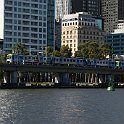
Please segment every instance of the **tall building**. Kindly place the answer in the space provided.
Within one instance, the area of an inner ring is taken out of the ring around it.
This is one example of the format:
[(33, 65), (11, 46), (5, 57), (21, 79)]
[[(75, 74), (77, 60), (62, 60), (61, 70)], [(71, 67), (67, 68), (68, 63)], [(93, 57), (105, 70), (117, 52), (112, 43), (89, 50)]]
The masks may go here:
[(62, 18), (64, 15), (75, 13), (80, 12), (87, 12), (91, 14), (95, 17), (100, 17), (101, 15), (101, 0), (56, 0), (56, 19)]
[(60, 49), (61, 45), (61, 20), (56, 20), (55, 25), (55, 49), (58, 50)]
[(76, 51), (78, 50), (78, 46), (82, 44), (86, 43), (90, 41), (92, 41), (96, 42), (100, 47), (103, 43), (104, 45), (104, 33), (99, 27), (97, 24), (96, 19), (92, 17), (93, 16), (85, 12), (81, 12), (74, 14), (64, 15), (64, 17), (62, 19), (62, 28), (61, 41), (61, 45), (66, 45), (64, 46), (68, 45), (72, 50), (73, 56), (75, 52)]
[(4, 21), (4, 13), (3, 15), (4, 11), (4, 0), (1, 0), (0, 3), (0, 39), (3, 39), (3, 33)]
[(56, 0), (56, 14), (55, 12), (56, 16), (56, 20), (58, 20), (62, 18), (63, 18), (63, 16), (71, 13), (71, 6), (72, 8), (71, 4), (71, 0)]
[(106, 33), (110, 33), (115, 32), (113, 31), (117, 28), (118, 22), (118, 20), (124, 20), (124, 0), (101, 0), (102, 10), (102, 16), (104, 20), (104, 29)]
[(17, 43), (18, 42), (24, 43), (27, 47), (27, 48), (31, 53), (32, 54), (37, 55), (40, 53), (45, 51), (48, 45), (52, 47), (54, 46), (54, 7), (54, 0), (4, 0), (4, 39), (3, 48), (6, 53), (11, 53), (13, 45)]
[(47, 5), (47, 46), (49, 46), (53, 48), (54, 50), (55, 48), (55, 39), (54, 35), (55, 31), (55, 1), (53, 0), (45, 0), (48, 2)]
[(95, 17), (100, 17), (101, 15), (101, 0), (72, 0), (72, 13), (81, 12), (87, 12), (91, 14)]
[(105, 39), (105, 43), (111, 45), (112, 49), (112, 53), (116, 55), (124, 55), (124, 20), (119, 20), (118, 22), (117, 29), (115, 29), (114, 33), (108, 34), (106, 34)]
[(116, 55), (124, 55), (124, 33), (114, 33), (112, 34), (107, 34), (105, 38), (105, 44), (107, 44), (111, 45), (112, 49), (112, 53)]

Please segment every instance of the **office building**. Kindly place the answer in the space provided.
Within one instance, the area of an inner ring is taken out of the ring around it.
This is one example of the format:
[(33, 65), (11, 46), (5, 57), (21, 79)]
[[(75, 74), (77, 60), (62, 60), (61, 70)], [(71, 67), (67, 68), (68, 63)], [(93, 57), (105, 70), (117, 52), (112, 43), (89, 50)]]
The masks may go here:
[(112, 53), (116, 55), (122, 55), (123, 54), (124, 56), (124, 20), (119, 20), (118, 22), (117, 29), (114, 30), (114, 33), (108, 34), (105, 36), (105, 43), (111, 45), (112, 49)]
[(61, 45), (66, 45), (64, 46), (68, 45), (72, 50), (73, 56), (75, 52), (76, 51), (78, 50), (78, 46), (82, 44), (86, 43), (90, 41), (92, 41), (96, 42), (100, 47), (103, 43), (104, 45), (104, 32), (100, 29), (99, 28), (96, 22), (96, 19), (92, 17), (93, 16), (85, 12), (81, 12), (74, 14), (64, 15), (64, 17), (62, 19), (62, 30), (61, 41)]
[(78, 12), (86, 12), (91, 14), (95, 17), (101, 17), (101, 0), (56, 0), (56, 19), (61, 19), (64, 15), (77, 13)]
[(101, 0), (102, 12), (102, 16), (104, 20), (104, 29), (106, 33), (113, 33), (116, 28), (117, 30), (118, 20), (124, 20), (124, 0)]
[(105, 38), (105, 44), (107, 44), (111, 45), (112, 49), (112, 53), (116, 55), (120, 55), (124, 54), (124, 33), (115, 33), (111, 34), (107, 34)]
[(72, 0), (72, 4), (71, 2), (72, 6), (72, 13), (81, 12), (87, 12), (94, 16), (95, 17), (100, 17), (101, 15), (101, 0)]
[(63, 18), (63, 16), (71, 13), (71, 8), (72, 8), (71, 4), (71, 0), (56, 0), (56, 11), (55, 16), (56, 14), (56, 20), (58, 20), (62, 18)]
[(37, 55), (40, 53), (45, 51), (48, 46), (53, 47), (54, 47), (54, 23), (55, 25), (54, 18), (54, 0), (10, 0), (5, 0), (4, 7), (4, 39), (3, 48), (6, 53), (12, 53), (12, 49), (13, 45), (19, 42), (24, 43), (31, 54)]

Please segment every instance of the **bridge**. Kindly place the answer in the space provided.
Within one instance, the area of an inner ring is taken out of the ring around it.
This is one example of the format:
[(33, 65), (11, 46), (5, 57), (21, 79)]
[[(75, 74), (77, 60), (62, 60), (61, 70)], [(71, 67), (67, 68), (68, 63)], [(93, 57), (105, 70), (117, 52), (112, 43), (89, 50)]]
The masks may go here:
[(23, 65), (15, 64), (0, 64), (0, 71), (24, 71), (28, 72), (26, 71), (31, 72), (54, 72), (61, 73), (65, 72), (70, 73), (92, 73), (97, 74), (95, 73), (100, 74), (122, 74), (124, 73), (124, 69), (114, 68), (116, 69), (110, 68), (100, 67), (96, 67), (98, 68), (85, 66), (79, 67), (72, 66), (52, 65), (44, 65), (46, 64), (42, 65), (25, 65), (21, 64)]
[[(29, 82), (29, 76), (35, 73), (35, 75), (31, 80), (35, 82), (40, 80), (40, 81), (44, 81), (41, 79), (42, 76), (42, 79), (44, 78), (43, 76), (48, 79), (45, 79), (45, 81), (48, 81), (58, 83), (62, 83), (62, 85), (69, 85), (73, 83), (71, 82), (75, 82), (96, 83), (103, 83), (109, 81), (112, 77), (112, 75), (123, 75), (124, 73), (124, 69), (115, 68), (114, 70), (113, 68), (97, 67), (98, 68), (85, 66), (81, 67), (70, 66), (54, 65), (31, 65), (7, 64), (0, 64), (0, 71), (4, 71), (4, 78), (3, 83), (16, 83), (16, 84), (21, 82), (24, 81), (24, 80), (21, 81), (21, 76), (18, 75), (21, 73), (25, 74), (26, 75), (22, 78), (25, 78), (25, 76), (27, 81), (28, 80), (27, 82)], [(39, 76), (36, 80), (36, 76), (39, 75)], [(28, 74), (27, 78), (26, 76)]]

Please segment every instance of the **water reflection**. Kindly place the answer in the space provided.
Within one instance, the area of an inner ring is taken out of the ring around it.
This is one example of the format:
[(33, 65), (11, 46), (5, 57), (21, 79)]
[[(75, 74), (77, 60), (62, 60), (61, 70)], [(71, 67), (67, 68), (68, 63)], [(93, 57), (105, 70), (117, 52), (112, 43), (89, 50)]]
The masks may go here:
[(124, 110), (123, 106), (124, 102), (123, 95), (124, 90), (116, 90), (116, 91), (112, 93), (108, 92), (107, 91), (102, 89), (101, 90), (75, 89), (38, 89), (36, 90), (0, 90), (0, 124), (116, 124), (120, 122), (124, 123), (124, 117), (123, 119)]

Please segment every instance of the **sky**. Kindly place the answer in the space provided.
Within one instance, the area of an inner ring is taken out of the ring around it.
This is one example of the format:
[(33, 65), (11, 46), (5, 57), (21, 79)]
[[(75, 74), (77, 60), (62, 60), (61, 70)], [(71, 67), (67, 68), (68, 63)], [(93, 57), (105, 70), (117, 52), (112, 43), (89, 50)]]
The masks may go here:
[(2, 38), (3, 40), (3, 27), (4, 23), (3, 20), (4, 20), (3, 17), (4, 19), (3, 15), (4, 9), (3, 8), (4, 4), (4, 0), (0, 0), (0, 40)]

